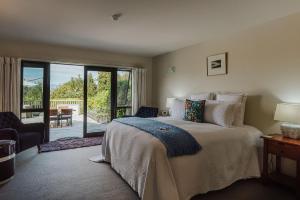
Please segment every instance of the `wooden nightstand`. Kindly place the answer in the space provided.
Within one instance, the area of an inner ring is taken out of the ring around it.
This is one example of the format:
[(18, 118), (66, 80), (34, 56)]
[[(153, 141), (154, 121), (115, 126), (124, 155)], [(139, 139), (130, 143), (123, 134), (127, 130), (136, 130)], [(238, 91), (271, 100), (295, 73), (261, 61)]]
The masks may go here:
[[(264, 140), (263, 164), (263, 170), (262, 177), (264, 182), (271, 180), (279, 183), (287, 185), (295, 189), (297, 193), (298, 199), (300, 196), (300, 140), (297, 140), (283, 137), (282, 135), (272, 135), (272, 137), (262, 136)], [(281, 157), (285, 157), (294, 160), (296, 160), (297, 164), (297, 170), (296, 174), (297, 174), (296, 178), (285, 175), (281, 173)], [(269, 154), (273, 154), (276, 155), (276, 167), (275, 172), (269, 173)]]

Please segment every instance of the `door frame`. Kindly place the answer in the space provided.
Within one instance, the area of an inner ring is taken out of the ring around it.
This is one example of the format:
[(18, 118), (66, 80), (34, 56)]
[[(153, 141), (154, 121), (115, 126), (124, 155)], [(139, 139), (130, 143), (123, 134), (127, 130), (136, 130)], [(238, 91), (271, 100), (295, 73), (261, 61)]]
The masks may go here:
[[(20, 112), (21, 116), (23, 112), (43, 112), (44, 114), (45, 133), (45, 137), (43, 142), (45, 143), (49, 142), (49, 111), (50, 91), (50, 63), (48, 62), (32, 61), (22, 60), (21, 63), (21, 69), (20, 90)], [(24, 68), (29, 68), (27, 67), (34, 68), (39, 68), (43, 69), (43, 95), (42, 99), (43, 103), (43, 108), (39, 109), (24, 109), (23, 106), (23, 93), (24, 95), (23, 88)]]
[(105, 132), (100, 132), (88, 133), (87, 130), (87, 90), (87, 84), (88, 76), (87, 78), (88, 72), (89, 71), (95, 71), (102, 72), (100, 71), (107, 72), (111, 72), (111, 120), (112, 120), (116, 117), (117, 105), (117, 73), (118, 69), (116, 68), (111, 67), (91, 66), (84, 66), (84, 101), (83, 99), (84, 104), (84, 108), (83, 137), (93, 137), (101, 135), (105, 134), (103, 133)]
[[(50, 98), (50, 67), (51, 63), (49, 62), (22, 60), (21, 62), (20, 97), (20, 114), (27, 112), (44, 112), (45, 136), (44, 142), (46, 143), (49, 142), (50, 138), (49, 132), (50, 132), (49, 118)], [(24, 75), (23, 71), (25, 67), (39, 68), (43, 68), (43, 108), (39, 109), (23, 109), (23, 81)], [(117, 71), (124, 71), (118, 68), (113, 67), (93, 66), (84, 66), (84, 97), (83, 101), (84, 105), (83, 130), (83, 137), (92, 137), (102, 135), (105, 133), (103, 132), (87, 133), (87, 75), (88, 71), (96, 71), (111, 72), (111, 120), (116, 118), (118, 106), (117, 108)]]

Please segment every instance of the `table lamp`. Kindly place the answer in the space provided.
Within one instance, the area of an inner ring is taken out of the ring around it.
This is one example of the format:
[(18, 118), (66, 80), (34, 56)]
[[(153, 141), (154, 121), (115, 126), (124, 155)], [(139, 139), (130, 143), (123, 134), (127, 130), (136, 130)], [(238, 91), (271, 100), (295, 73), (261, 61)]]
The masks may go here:
[(296, 139), (300, 139), (300, 104), (284, 103), (279, 103), (281, 104), (277, 104), (276, 111), (275, 110), (274, 120), (276, 120), (282, 122), (280, 126), (281, 131), (283, 135), (283, 136)]
[(165, 112), (164, 110), (162, 114), (165, 116), (169, 115), (170, 113), (170, 109), (172, 106), (175, 99), (176, 98), (172, 98), (171, 97), (167, 98), (166, 102), (166, 106), (167, 110)]
[(176, 99), (174, 98), (169, 98), (171, 97), (167, 98), (166, 103), (166, 108), (171, 108), (174, 100)]

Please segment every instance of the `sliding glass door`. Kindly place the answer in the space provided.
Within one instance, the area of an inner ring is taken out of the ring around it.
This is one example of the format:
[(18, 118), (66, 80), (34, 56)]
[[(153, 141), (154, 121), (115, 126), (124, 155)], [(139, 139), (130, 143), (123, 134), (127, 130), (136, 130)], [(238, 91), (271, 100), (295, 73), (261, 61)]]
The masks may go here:
[(50, 140), (54, 140), (65, 137), (88, 137), (100, 135), (105, 132), (107, 124), (116, 117), (121, 117), (132, 114), (132, 75), (131, 70), (105, 67), (84, 66), (57, 64), (52, 64), (45, 62), (23, 61), (21, 75), (21, 114), (23, 123), (42, 122), (46, 123), (46, 142), (49, 142), (49, 130), (50, 132)]
[[(21, 113), (21, 119), (23, 123), (28, 123), (43, 122), (48, 124), (49, 120), (48, 121), (49, 93), (49, 63), (43, 62), (23, 61), (21, 69), (21, 103), (20, 107)], [(45, 141), (49, 141), (49, 134), (46, 134)], [(48, 133), (48, 128), (45, 132)]]
[(84, 80), (84, 66), (80, 65), (60, 64), (50, 63), (50, 103), (49, 112), (50, 124), (49, 122), (50, 130), (50, 142), (61, 138), (72, 137), (83, 137), (83, 98), (84, 94), (83, 90)]
[(91, 67), (85, 66), (84, 83), (84, 131), (84, 136), (87, 137), (102, 134), (105, 132), (107, 123), (109, 123), (116, 115), (116, 76), (117, 70), (113, 68)]

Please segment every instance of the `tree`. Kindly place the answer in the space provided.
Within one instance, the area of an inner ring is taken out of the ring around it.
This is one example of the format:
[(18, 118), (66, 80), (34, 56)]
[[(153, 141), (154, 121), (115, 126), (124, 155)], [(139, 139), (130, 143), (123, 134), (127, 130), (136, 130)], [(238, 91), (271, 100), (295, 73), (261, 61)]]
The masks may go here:
[(97, 76), (98, 82), (98, 91), (101, 90), (110, 90), (111, 88), (111, 76), (110, 72), (98, 72), (98, 78)]
[(123, 73), (118, 73), (117, 91), (117, 97), (118, 105), (121, 106), (126, 106), (131, 105), (131, 73), (129, 72), (121, 72)]
[(32, 101), (30, 102), (38, 101), (42, 101), (43, 88), (42, 87), (42, 82), (38, 82), (36, 85), (32, 86), (24, 86), (23, 93), (24, 93), (23, 97), (24, 101)]
[(97, 91), (97, 86), (95, 82), (94, 81), (93, 75), (90, 73), (89, 72), (87, 79), (88, 79), (87, 82), (88, 89), (87, 94), (89, 97), (94, 96), (96, 95)]
[(51, 91), (51, 99), (65, 99), (70, 98), (83, 99), (83, 80), (80, 76), (73, 78), (72, 76), (71, 80), (63, 84)]
[[(89, 115), (98, 118), (102, 116), (106, 116), (110, 113), (111, 101), (111, 72), (97, 72), (96, 76), (91, 73), (88, 73), (87, 80), (88, 87), (87, 90), (87, 104)], [(64, 83), (51, 91), (51, 99), (78, 99), (83, 100), (83, 90), (84, 80), (79, 76), (74, 78), (69, 81)], [(118, 74), (117, 87), (117, 97), (118, 105), (125, 106), (131, 104), (131, 72), (123, 72)]]

